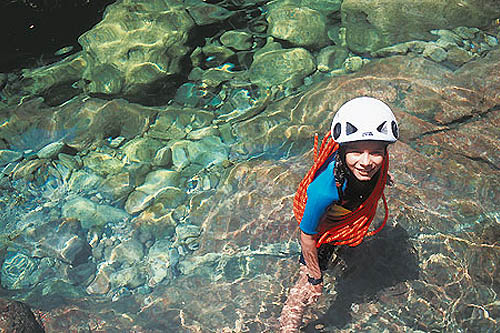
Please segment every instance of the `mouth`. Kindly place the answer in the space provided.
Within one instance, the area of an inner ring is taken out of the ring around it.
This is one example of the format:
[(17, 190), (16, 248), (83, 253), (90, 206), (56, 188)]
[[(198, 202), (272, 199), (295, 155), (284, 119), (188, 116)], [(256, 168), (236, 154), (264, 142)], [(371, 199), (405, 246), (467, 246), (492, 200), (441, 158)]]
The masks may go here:
[(357, 169), (358, 173), (362, 174), (360, 175), (366, 175), (364, 176), (370, 175), (372, 171), (371, 169), (369, 170), (367, 170)]

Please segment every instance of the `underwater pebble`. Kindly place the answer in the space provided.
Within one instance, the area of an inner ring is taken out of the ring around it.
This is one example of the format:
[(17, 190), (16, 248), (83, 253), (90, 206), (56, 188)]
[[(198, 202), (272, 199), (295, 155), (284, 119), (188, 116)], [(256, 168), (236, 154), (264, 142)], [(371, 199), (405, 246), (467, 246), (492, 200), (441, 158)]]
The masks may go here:
[(243, 31), (225, 31), (220, 38), (221, 43), (225, 46), (237, 50), (247, 50), (252, 49), (253, 39), (251, 34)]
[(326, 72), (330, 71), (334, 69), (341, 68), (345, 60), (348, 56), (348, 50), (344, 48), (336, 46), (329, 46), (322, 49), (319, 53), (317, 57), (317, 69), (322, 72)]
[(172, 152), (170, 147), (163, 147), (158, 150), (155, 155), (152, 162), (154, 166), (169, 167), (172, 162)]
[(174, 166), (179, 170), (180, 170), (184, 168), (189, 165), (190, 162), (188, 157), (187, 148), (189, 141), (183, 140), (182, 141), (178, 141), (174, 143), (171, 147), (172, 151), (172, 161)]
[(135, 267), (128, 267), (117, 271), (111, 274), (110, 277), (111, 286), (113, 289), (117, 288), (126, 287), (132, 289), (134, 289), (142, 285), (146, 282), (145, 276)]
[[(171, 266), (172, 262), (171, 257), (174, 252), (178, 254), (177, 250), (172, 248), (172, 243), (167, 240), (158, 240), (150, 249), (147, 258), (150, 275), (148, 285), (152, 287), (161, 282), (167, 277), (168, 277), (171, 271)], [(178, 258), (173, 258), (177, 259), (178, 262)]]
[(67, 154), (63, 153), (59, 153), (58, 156), (58, 160), (62, 163), (69, 169), (71, 170), (80, 168), (83, 164), (80, 157), (78, 156), (74, 156)]
[(455, 33), (464, 39), (472, 40), (475, 38), (476, 34), (476, 33), (480, 31), (478, 28), (473, 28), (465, 27), (461, 26), (454, 29), (453, 30)]
[(491, 49), (490, 45), (485, 42), (481, 42), (479, 45), (480, 49), (481, 52), (486, 51)]
[(296, 7), (285, 6), (281, 7), (276, 7), (271, 9), (267, 19), (269, 23), (268, 33), (274, 37), (288, 41), (297, 46), (312, 47), (320, 47), (324, 46), (328, 43), (327, 28), (325, 17), (318, 11), (305, 7)]
[(7, 254), (1, 268), (1, 284), (3, 288), (10, 290), (16, 290), (31, 287), (38, 281), (33, 281), (31, 278), (32, 273), (34, 273), (37, 267), (37, 262), (23, 253), (12, 252)]
[(10, 163), (5, 166), (5, 167), (1, 169), (1, 174), (0, 178), (6, 175), (7, 175), (11, 174), (17, 165), (16, 163)]
[(19, 152), (10, 150), (6, 150), (2, 149), (1, 151), (0, 149), (0, 166), (4, 166), (10, 163), (15, 162), (19, 160), (23, 157), (23, 154)]
[(88, 285), (90, 281), (92, 281), (95, 277), (96, 270), (97, 266), (92, 262), (88, 262), (77, 266), (67, 266), (66, 273), (69, 280), (75, 285)]
[(489, 35), (485, 35), (484, 37), (485, 41), (489, 46), (493, 48), (494, 47), (498, 46), (499, 43), (498, 42), (497, 38), (496, 38), (493, 36)]
[(177, 244), (178, 243), (185, 244), (189, 244), (195, 241), (201, 234), (201, 229), (199, 226), (190, 224), (181, 224), (176, 227)]
[(234, 13), (220, 6), (208, 3), (200, 2), (193, 2), (195, 4), (187, 8), (187, 11), (195, 22), (196, 24), (201, 26), (214, 23), (225, 20), (233, 15)]
[(277, 50), (271, 51), (256, 55), (249, 72), (249, 76), (252, 83), (266, 87), (280, 85), (286, 87), (296, 88), (302, 85), (304, 78), (316, 70), (315, 60), (309, 51), (303, 48), (293, 48), (291, 49)]
[(81, 263), (85, 263), (92, 254), (90, 246), (84, 239), (74, 236), (66, 240), (65, 237), (61, 237), (58, 239), (60, 244), (57, 249), (55, 247), (56, 253), (60, 254), (61, 258), (66, 262), (73, 265), (77, 265)]
[(82, 228), (89, 229), (93, 226), (104, 225), (109, 222), (116, 223), (128, 219), (129, 215), (124, 211), (118, 208), (107, 205), (100, 205), (91, 200), (81, 197), (74, 197), (65, 203), (62, 208), (62, 216), (66, 218), (73, 218), (77, 219), (81, 222)]
[(348, 58), (344, 61), (343, 66), (344, 70), (348, 72), (354, 72), (358, 71), (362, 68), (363, 64), (363, 60), (362, 58), (357, 56), (353, 56), (353, 57)]
[(130, 214), (136, 213), (148, 207), (158, 194), (167, 188), (176, 188), (178, 185), (179, 177), (179, 173), (172, 170), (161, 169), (159, 170), (153, 171), (147, 174), (143, 184), (130, 194), (125, 204), (125, 210)]
[(55, 142), (47, 145), (38, 151), (37, 156), (41, 159), (49, 159), (53, 158), (58, 154), (61, 152), (65, 145), (64, 142)]
[(143, 245), (136, 240), (131, 239), (123, 242), (116, 246), (112, 250), (109, 257), (108, 262), (112, 264), (117, 263), (127, 263), (131, 265), (135, 264), (141, 261), (144, 256), (144, 250)]
[(447, 51), (442, 48), (434, 44), (430, 43), (431, 44), (427, 44), (423, 52), (423, 56), (427, 57), (431, 59), (436, 62), (441, 62), (445, 60), (447, 56)]
[(185, 83), (178, 88), (174, 97), (174, 99), (176, 102), (185, 106), (189, 106), (193, 107), (197, 106), (200, 102), (203, 96), (203, 92), (199, 88), (197, 84), (190, 82)]
[(217, 136), (220, 134), (218, 129), (216, 128), (218, 127), (207, 127), (203, 128), (193, 131), (190, 132), (187, 137), (190, 140), (200, 140), (206, 137), (213, 136)]
[(120, 136), (113, 138), (109, 138), (107, 141), (108, 145), (112, 148), (118, 148), (126, 139), (126, 138), (122, 136)]
[(71, 169), (70, 169), (64, 164), (59, 161), (55, 161), (54, 164), (55, 168), (59, 174), (61, 179), (65, 181), (69, 179), (71, 175)]
[(106, 265), (101, 265), (95, 278), (86, 289), (87, 293), (92, 294), (105, 294), (111, 289), (110, 278), (111, 268)]
[(146, 137), (137, 137), (126, 143), (120, 150), (126, 157), (126, 162), (139, 162), (137, 163), (151, 162), (153, 159), (157, 151), (165, 145), (161, 141)]

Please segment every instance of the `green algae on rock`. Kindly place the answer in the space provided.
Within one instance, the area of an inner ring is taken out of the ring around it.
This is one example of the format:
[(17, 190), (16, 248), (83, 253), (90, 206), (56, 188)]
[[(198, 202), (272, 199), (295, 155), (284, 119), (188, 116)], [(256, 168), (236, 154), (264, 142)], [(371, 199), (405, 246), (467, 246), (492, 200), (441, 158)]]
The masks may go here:
[(151, 1), (139, 1), (121, 0), (107, 7), (102, 21), (89, 31), (80, 36), (79, 41), (83, 48), (83, 55), (87, 62), (87, 66), (82, 77), (90, 83), (84, 89), (89, 93), (99, 93), (107, 95), (141, 95), (143, 90), (147, 90), (159, 80), (179, 73), (181, 69), (181, 59), (189, 52), (187, 41), (190, 29), (196, 25), (181, 2), (176, 0), (164, 1), (157, 0)]
[(315, 70), (315, 64), (314, 59), (308, 51), (302, 48), (295, 48), (291, 49), (287, 49), (271, 51), (260, 54), (256, 56), (250, 68), (249, 75), (252, 83), (263, 86), (275, 86), (280, 85), (286, 87), (296, 88), (302, 84), (304, 78)]
[(296, 46), (318, 48), (324, 46), (329, 42), (326, 29), (326, 21), (323, 15), (319, 12), (309, 8), (291, 7), (277, 7), (271, 9), (268, 18), (269, 24), (268, 33), (276, 38), (288, 41)]
[(252, 34), (242, 31), (237, 31), (231, 30), (223, 33), (220, 38), (221, 43), (225, 46), (237, 50), (248, 50), (252, 48), (253, 44), (253, 39)]
[(322, 72), (328, 72), (334, 69), (340, 69), (347, 58), (349, 54), (349, 52), (346, 48), (337, 46), (328, 46), (322, 49), (321, 49), (317, 57), (317, 69)]
[(466, 4), (459, 0), (426, 1), (412, 2), (396, 0), (344, 0), (341, 9), (343, 26), (346, 27), (348, 48), (355, 52), (366, 53), (380, 49), (387, 46), (410, 40), (431, 40), (436, 39), (429, 32), (434, 29), (451, 29), (459, 26), (482, 27), (489, 25), (492, 20), (500, 16), (500, 2), (493, 0), (481, 0), (471, 1)]
[(52, 105), (57, 105), (66, 101), (77, 95), (81, 92), (81, 88), (78, 87), (77, 83), (81, 78), (84, 71), (87, 65), (87, 61), (84, 58), (81, 53), (77, 53), (66, 58), (59, 62), (31, 70), (29, 69), (23, 69), (20, 89), (22, 94), (27, 94), (33, 96), (43, 96), (47, 104)]
[(150, 119), (154, 113), (152, 109), (145, 107), (131, 104), (124, 100), (117, 99), (109, 101), (81, 96), (57, 107), (47, 107), (40, 97), (10, 108), (8, 121), (0, 133), (0, 137), (12, 146), (22, 150), (31, 149), (37, 151), (45, 145), (58, 141), (64, 142), (68, 146), (78, 151), (87, 148), (95, 142), (108, 137), (115, 137), (120, 135), (126, 138), (131, 138), (145, 131), (149, 125)]

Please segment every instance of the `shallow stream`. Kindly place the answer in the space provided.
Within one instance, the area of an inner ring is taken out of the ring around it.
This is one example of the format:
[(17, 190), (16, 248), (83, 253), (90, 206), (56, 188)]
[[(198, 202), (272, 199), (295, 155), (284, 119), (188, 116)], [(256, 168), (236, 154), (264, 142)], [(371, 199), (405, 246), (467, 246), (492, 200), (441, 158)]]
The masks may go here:
[(48, 332), (276, 332), (281, 308), (298, 274), (298, 228), (292, 212), (292, 201), (298, 184), (311, 165), (314, 133), (327, 134), (333, 114), (346, 101), (357, 96), (373, 96), (390, 104), (401, 126), (401, 140), (390, 147), (390, 169), (396, 184), (385, 189), (391, 215), (383, 231), (354, 248), (342, 248), (325, 276), (325, 290), (320, 302), (306, 311), (303, 332), (497, 332), (500, 324), (500, 210), (500, 50), (498, 46), (500, 7), (494, 0), (467, 4), (442, 0), (430, 7), (413, 7), (405, 1), (331, 0), (241, 1), (119, 0), (105, 10), (103, 20), (77, 40), (82, 47), (60, 51), (71, 53), (54, 63), (0, 73), (0, 114), (0, 296), (28, 303)]

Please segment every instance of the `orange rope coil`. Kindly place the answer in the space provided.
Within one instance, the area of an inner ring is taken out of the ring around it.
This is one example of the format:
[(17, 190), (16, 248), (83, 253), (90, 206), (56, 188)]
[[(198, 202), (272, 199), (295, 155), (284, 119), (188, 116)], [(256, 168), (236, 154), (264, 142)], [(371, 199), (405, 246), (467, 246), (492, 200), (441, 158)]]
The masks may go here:
[[(365, 236), (371, 236), (379, 232), (385, 225), (388, 218), (388, 208), (385, 196), (383, 192), (386, 184), (389, 165), (389, 154), (387, 153), (382, 166), (380, 176), (374, 189), (370, 195), (355, 211), (339, 216), (333, 224), (323, 225), (321, 223), (316, 246), (319, 247), (325, 243), (334, 243), (334, 245), (343, 245), (356, 246), (360, 244)], [(329, 132), (324, 137), (318, 150), (318, 136), (315, 134), (314, 145), (314, 164), (299, 184), (294, 200), (293, 210), (295, 217), (300, 225), (307, 200), (307, 189), (309, 185), (313, 180), (317, 171), (338, 148), (340, 145), (333, 140)], [(381, 225), (375, 230), (368, 232), (369, 227), (375, 216), (378, 202), (382, 196), (385, 210), (385, 216)]]

